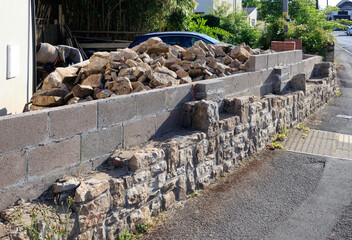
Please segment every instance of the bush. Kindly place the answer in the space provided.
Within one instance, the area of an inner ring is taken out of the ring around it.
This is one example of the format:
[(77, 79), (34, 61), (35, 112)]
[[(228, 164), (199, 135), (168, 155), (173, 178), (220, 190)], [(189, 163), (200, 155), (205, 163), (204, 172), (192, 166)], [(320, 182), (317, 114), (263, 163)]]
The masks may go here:
[(269, 49), (271, 44), (271, 41), (283, 41), (287, 36), (285, 32), (285, 27), (287, 24), (285, 20), (281, 18), (275, 22), (271, 23), (266, 26), (266, 30), (262, 33), (258, 40), (257, 44), (259, 48), (265, 49)]
[(192, 20), (190, 21), (186, 30), (192, 31), (205, 34), (212, 37), (217, 39), (221, 41), (224, 41), (232, 35), (228, 32), (220, 28), (214, 27), (210, 27), (206, 25), (206, 20), (202, 18), (198, 18), (197, 20), (196, 18), (196, 22)]

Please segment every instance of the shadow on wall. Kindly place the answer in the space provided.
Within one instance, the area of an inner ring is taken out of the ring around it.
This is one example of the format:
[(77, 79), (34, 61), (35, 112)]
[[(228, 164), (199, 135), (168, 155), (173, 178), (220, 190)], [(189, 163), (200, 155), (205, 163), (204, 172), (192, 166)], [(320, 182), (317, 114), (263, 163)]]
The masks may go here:
[(273, 83), (275, 75), (274, 71), (272, 71), (262, 84), (260, 87), (260, 96), (262, 96), (273, 93)]
[(7, 115), (7, 109), (6, 108), (2, 108), (1, 110), (0, 108), (0, 116), (4, 116)]

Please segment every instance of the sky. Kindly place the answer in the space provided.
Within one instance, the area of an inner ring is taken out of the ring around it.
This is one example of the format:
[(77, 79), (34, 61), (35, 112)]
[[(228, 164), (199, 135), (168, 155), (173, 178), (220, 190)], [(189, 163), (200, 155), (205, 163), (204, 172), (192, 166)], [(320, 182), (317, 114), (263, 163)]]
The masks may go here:
[(327, 4), (327, 1), (328, 1), (330, 7), (331, 6), (335, 6), (342, 0), (317, 0), (319, 1), (319, 4), (320, 8), (325, 8)]

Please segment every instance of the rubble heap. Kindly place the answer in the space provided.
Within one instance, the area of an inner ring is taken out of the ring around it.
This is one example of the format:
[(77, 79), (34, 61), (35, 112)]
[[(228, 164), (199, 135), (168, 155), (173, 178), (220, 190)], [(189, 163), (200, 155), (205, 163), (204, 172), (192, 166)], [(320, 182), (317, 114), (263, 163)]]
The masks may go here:
[(58, 68), (45, 79), (43, 85), (42, 90), (33, 95), (30, 110), (36, 110), (48, 107), (58, 106), (66, 104), (72, 104), (84, 101), (107, 98), (113, 96), (127, 94), (159, 88), (189, 83), (201, 80), (227, 76), (236, 73), (244, 71), (248, 71), (249, 61), (249, 56), (255, 54), (260, 54), (260, 50), (253, 50), (244, 44), (242, 44), (234, 48), (229, 44), (219, 42), (214, 45), (206, 44), (202, 41), (195, 42), (193, 46), (186, 49), (176, 45), (173, 46), (163, 43), (160, 38), (152, 38), (131, 49), (122, 49), (112, 52), (97, 52), (85, 63), (78, 64), (67, 68)]

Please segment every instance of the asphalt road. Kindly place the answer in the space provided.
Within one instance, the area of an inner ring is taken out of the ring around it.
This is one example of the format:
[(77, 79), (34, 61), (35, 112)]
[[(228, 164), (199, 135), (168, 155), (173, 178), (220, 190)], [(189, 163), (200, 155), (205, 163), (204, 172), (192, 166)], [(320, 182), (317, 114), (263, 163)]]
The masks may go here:
[[(291, 239), (352, 239), (352, 160), (347, 160), (279, 150), (281, 151), (265, 151), (254, 156), (250, 163), (206, 190), (199, 196), (187, 202), (184, 206), (167, 213), (167, 218), (151, 230), (143, 239), (223, 239), (278, 239), (282, 240)], [(311, 128), (327, 131), (352, 135), (352, 120), (337, 118), (337, 114), (352, 115), (352, 54), (336, 46), (339, 67), (338, 76), (341, 81), (342, 96), (334, 100), (309, 120)], [(340, 45), (348, 50), (352, 48), (352, 37), (340, 36), (338, 34), (337, 38)]]

